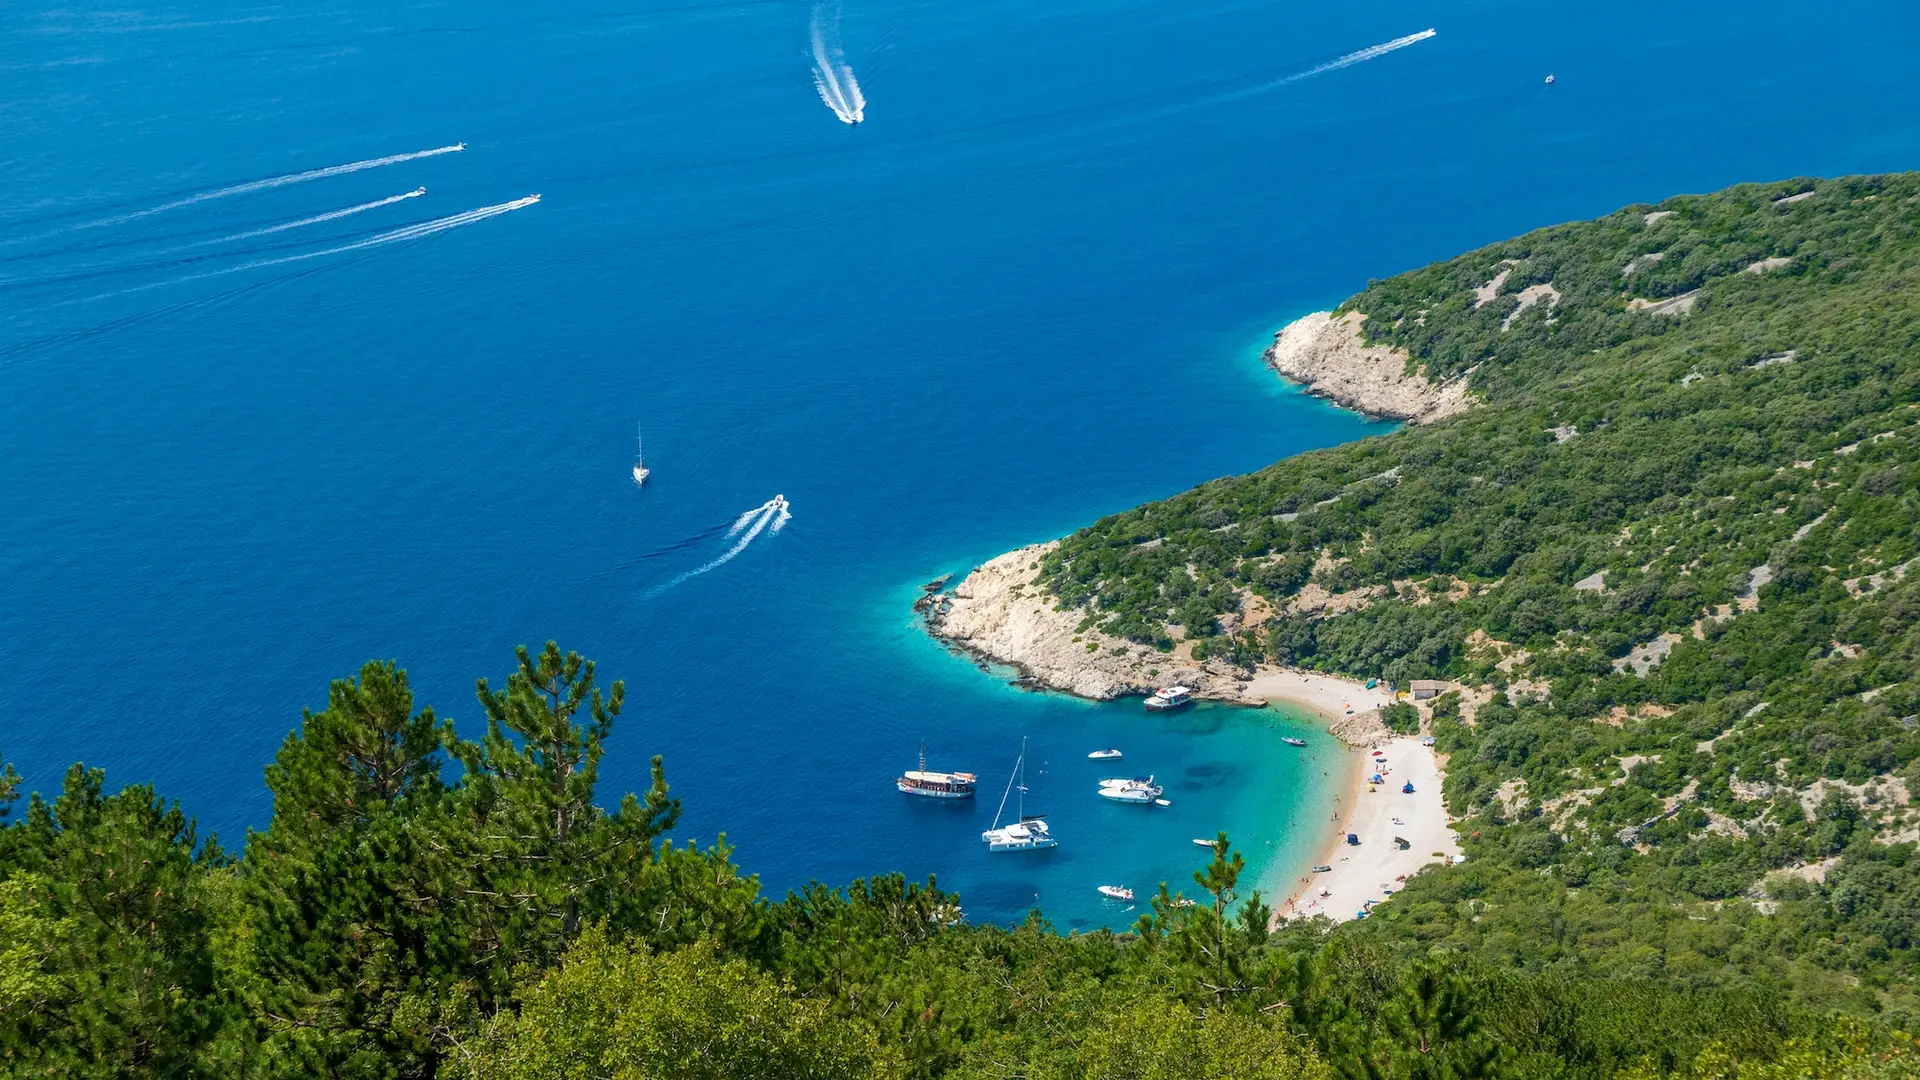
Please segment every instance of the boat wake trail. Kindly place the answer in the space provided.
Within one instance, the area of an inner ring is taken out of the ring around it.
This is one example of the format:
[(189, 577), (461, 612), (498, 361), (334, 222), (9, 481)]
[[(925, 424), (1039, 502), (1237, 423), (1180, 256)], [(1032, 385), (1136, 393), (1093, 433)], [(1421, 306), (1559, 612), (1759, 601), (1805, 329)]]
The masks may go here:
[(263, 236), (340, 219), (426, 195), (426, 187), (419, 187), (412, 191), (342, 209), (281, 224), (257, 229), (215, 239), (200, 241), (185, 247), (199, 247), (231, 242)]
[(692, 578), (709, 572), (731, 561), (743, 552), (765, 530), (777, 531), (791, 516), (788, 504), (783, 496), (776, 495), (772, 500), (742, 515), (727, 535), (739, 537), (726, 552), (704, 564), (680, 574), (647, 592), (647, 597), (657, 595)]
[(1436, 36), (1437, 30), (1431, 28), (1354, 52), (1285, 78), (1281, 83), (1292, 83), (1371, 60)]
[(90, 298), (95, 300), (263, 268), (293, 263), (352, 252), (397, 242), (420, 239), (511, 212), (538, 203), (542, 197), (536, 194), (508, 202), (386, 231), (359, 241), (320, 250), (248, 262), (211, 271)]
[(844, 124), (859, 124), (864, 118), (865, 99), (851, 68), (844, 59), (840, 33), (840, 6), (838, 0), (818, 0), (814, 6), (811, 21), (812, 76), (820, 98)]
[(74, 228), (86, 229), (119, 224), (184, 207), (218, 199), (257, 192), (299, 183), (329, 178), (356, 172), (462, 151), (467, 147), (463, 141), (453, 145), (343, 164), (239, 184), (189, 196), (146, 209), (80, 224)]

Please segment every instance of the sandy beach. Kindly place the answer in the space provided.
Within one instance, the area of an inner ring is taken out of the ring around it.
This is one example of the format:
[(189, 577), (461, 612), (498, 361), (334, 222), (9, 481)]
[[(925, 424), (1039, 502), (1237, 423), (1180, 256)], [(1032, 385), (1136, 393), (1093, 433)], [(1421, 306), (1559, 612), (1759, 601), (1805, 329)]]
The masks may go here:
[(1377, 711), (1391, 703), (1391, 696), (1383, 685), (1368, 690), (1360, 681), (1320, 673), (1288, 669), (1262, 668), (1242, 690), (1247, 696), (1263, 701), (1285, 701), (1306, 707), (1324, 718), (1338, 735), (1352, 726), (1371, 732), (1385, 732), (1378, 722)]
[[(1333, 868), (1318, 874), (1303, 866), (1283, 890), (1288, 899), (1276, 909), (1276, 919), (1322, 916), (1345, 922), (1387, 898), (1423, 866), (1452, 860), (1461, 850), (1440, 796), (1444, 770), (1435, 752), (1416, 737), (1390, 735), (1381, 724), (1378, 711), (1392, 701), (1384, 686), (1369, 690), (1357, 681), (1313, 672), (1266, 669), (1245, 687), (1251, 697), (1300, 705), (1320, 715), (1352, 747), (1344, 757), (1336, 803), (1313, 828), (1325, 830), (1313, 864)], [(1357, 846), (1344, 842), (1350, 832), (1360, 840)], [(1415, 788), (1411, 795), (1402, 789), (1409, 780)], [(1383, 783), (1368, 783), (1378, 773)], [(1395, 837), (1408, 842), (1403, 850)]]
[[(1289, 901), (1276, 910), (1276, 918), (1310, 918), (1323, 915), (1337, 922), (1355, 918), (1372, 906), (1386, 900), (1424, 866), (1451, 860), (1461, 851), (1440, 796), (1442, 773), (1436, 754), (1416, 738), (1402, 737), (1379, 741), (1376, 747), (1353, 750), (1348, 756), (1349, 778), (1330, 817), (1321, 827), (1328, 830), (1319, 863), (1333, 868), (1325, 873), (1308, 872), (1295, 882)], [(1384, 778), (1378, 785), (1367, 782), (1376, 772)], [(1345, 843), (1349, 832), (1358, 838), (1358, 846)], [(1402, 787), (1410, 781), (1415, 789), (1410, 795)], [(1404, 849), (1395, 839), (1407, 841)]]

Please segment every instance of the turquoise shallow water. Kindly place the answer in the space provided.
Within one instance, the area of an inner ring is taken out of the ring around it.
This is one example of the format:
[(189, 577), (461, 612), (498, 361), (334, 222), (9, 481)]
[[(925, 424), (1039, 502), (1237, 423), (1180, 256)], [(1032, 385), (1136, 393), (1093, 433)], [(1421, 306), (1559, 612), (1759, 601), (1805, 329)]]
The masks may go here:
[[(973, 918), (1016, 919), (1036, 894), (1062, 926), (1124, 919), (1091, 886), (1181, 881), (1198, 858), (1188, 838), (1227, 827), (1275, 877), (1266, 842), (1310, 844), (1283, 827), (1319, 799), (1313, 768), (1333, 748), (1277, 749), (1265, 716), (1204, 710), (1176, 720), (1015, 691), (921, 638), (904, 610), (918, 582), (1192, 484), (1382, 429), (1281, 387), (1258, 367), (1258, 346), (1279, 325), (1385, 274), (1539, 225), (1744, 179), (1908, 168), (1920, 160), (1911, 57), (1920, 17), (1909, 5), (1756, 3), (1563, 5), (1415, 2), (1307, 7), (1227, 0), (1178, 7), (1127, 0), (845, 3), (839, 37), (870, 104), (858, 129), (839, 123), (813, 91), (809, 2), (320, 3), (7, 6), (0, 19), (0, 549), (0, 750), (44, 790), (77, 758), (159, 786), (231, 841), (268, 816), (261, 767), (327, 682), (374, 656), (398, 658), (441, 712), (472, 721), (471, 679), (506, 672), (513, 643), (559, 638), (634, 690), (603, 773), (614, 790), (643, 782), (648, 754), (664, 752), (693, 837), (726, 833), (772, 890), (900, 868), (959, 888)], [(938, 764), (977, 769), (996, 794), (1024, 732), (1044, 768), (1033, 786), (1068, 843), (1045, 863), (987, 860), (974, 838), (992, 808), (906, 805), (889, 783), (925, 739)], [(1085, 751), (1110, 743), (1128, 750), (1127, 767), (1174, 778), (1176, 805), (1164, 813), (1095, 803)], [(794, 518), (710, 572), (662, 587), (726, 552), (725, 526), (778, 491), (793, 500)], [(465, 150), (287, 183), (260, 182), (464, 142)], [(628, 480), (633, 424), (644, 419), (657, 478), (644, 493)], [(1435, 39), (1281, 83), (1432, 25)], [(449, 218), (535, 194), (543, 201), (482, 220)], [(428, 195), (312, 222), (425, 185)]]

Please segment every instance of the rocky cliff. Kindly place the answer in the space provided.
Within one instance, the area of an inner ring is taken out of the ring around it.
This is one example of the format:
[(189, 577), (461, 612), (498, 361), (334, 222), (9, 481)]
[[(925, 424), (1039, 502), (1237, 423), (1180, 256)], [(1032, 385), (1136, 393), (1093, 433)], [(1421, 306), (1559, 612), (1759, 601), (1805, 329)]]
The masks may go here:
[(1053, 598), (1037, 580), (1039, 561), (1058, 543), (1050, 542), (1006, 552), (975, 569), (950, 592), (928, 595), (918, 605), (933, 636), (978, 658), (1012, 666), (1034, 684), (1100, 701), (1150, 691), (1156, 687), (1175, 684), (1190, 686), (1199, 697), (1242, 704), (1258, 703), (1246, 693), (1244, 674), (1218, 661), (1198, 664), (1182, 658), (1183, 649), (1170, 654), (1090, 630), (1079, 629), (1084, 612), (1056, 610)]
[(1392, 347), (1366, 345), (1361, 330), (1365, 316), (1354, 311), (1336, 319), (1331, 312), (1315, 312), (1292, 322), (1277, 334), (1274, 344), (1264, 353), (1266, 362), (1283, 376), (1306, 385), (1307, 391), (1365, 413), (1417, 423), (1430, 423), (1468, 408), (1472, 404), (1464, 378), (1435, 385), (1418, 372), (1408, 373), (1408, 354)]

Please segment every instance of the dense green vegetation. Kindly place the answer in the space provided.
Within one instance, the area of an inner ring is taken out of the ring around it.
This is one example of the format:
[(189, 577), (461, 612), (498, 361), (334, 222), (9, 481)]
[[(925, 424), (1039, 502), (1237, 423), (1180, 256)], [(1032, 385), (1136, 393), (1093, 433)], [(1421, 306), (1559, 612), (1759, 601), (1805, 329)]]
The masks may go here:
[[(1905, 176), (1743, 188), (1554, 228), (1370, 286), (1348, 305), (1435, 375), (1469, 372), (1481, 406), (1444, 422), (1306, 456), (1107, 519), (1067, 540), (1045, 566), (1052, 589), (1109, 632), (1246, 664), (1271, 661), (1396, 679), (1450, 677), (1465, 689), (1388, 721), (1431, 730), (1450, 759), (1446, 793), (1472, 857), (1419, 875), (1364, 923), (1270, 926), (1266, 903), (1240, 891), (1241, 860), (1223, 835), (1191, 881), (1166, 886), (1128, 932), (1058, 935), (1039, 914), (1014, 929), (968, 925), (957, 896), (895, 876), (767, 898), (726, 847), (673, 841), (678, 809), (658, 758), (646, 793), (604, 799), (596, 771), (625, 706), (622, 687), (551, 644), (476, 693), (486, 730), (474, 740), (414, 700), (403, 671), (379, 662), (334, 685), (267, 766), (272, 822), (229, 849), (148, 786), (112, 790), (101, 773), (76, 764), (58, 794), (20, 802), (18, 777), (0, 765), (0, 1075), (24, 1077), (923, 1078), (1354, 1080), (1489, 1077), (1858, 1080), (1920, 1075), (1914, 937), (1920, 930), (1920, 868), (1905, 784), (1920, 780), (1920, 562), (1920, 468), (1920, 178)], [(1628, 305), (1696, 290), (1691, 312), (1655, 316)], [(1513, 318), (1519, 289), (1550, 281), (1562, 296)], [(1505, 263), (1504, 289), (1477, 309), (1472, 294)], [(1303, 594), (1344, 596), (1340, 615), (1299, 603)]]
[[(379, 662), (332, 686), (326, 710), (307, 714), (267, 771), (274, 818), (237, 856), (196, 835), (191, 820), (143, 786), (108, 794), (99, 772), (75, 765), (56, 799), (31, 798), (22, 817), (0, 830), (0, 1075), (24, 1077), (114, 1077), (829, 1078), (1240, 1080), (1489, 1077), (1888, 1077), (1912, 1075), (1920, 1045), (1891, 1029), (1801, 1009), (1759, 989), (1689, 988), (1655, 980), (1537, 973), (1317, 925), (1270, 931), (1267, 906), (1238, 890), (1243, 862), (1223, 835), (1183, 896), (1164, 887), (1131, 932), (1059, 936), (1036, 915), (1017, 929), (968, 926), (954, 897), (895, 876), (766, 899), (732, 864), (724, 841), (703, 849), (666, 840), (678, 811), (657, 760), (650, 791), (605, 811), (594, 803), (596, 769), (622, 705), (622, 685), (600, 688), (593, 665), (553, 647), (520, 655), (502, 690), (478, 685), (488, 729), (476, 743), (415, 704), (403, 671)], [(3, 771), (0, 811), (15, 803), (12, 773)]]
[[(1468, 374), (1478, 407), (1435, 424), (1310, 454), (1108, 518), (1068, 538), (1043, 566), (1051, 589), (1106, 632), (1243, 665), (1271, 662), (1390, 679), (1447, 678), (1462, 686), (1426, 719), (1450, 762), (1445, 796), (1468, 836), (1469, 863), (1423, 874), (1360, 932), (1372, 940), (1460, 949), (1504, 970), (1581, 972), (1703, 987), (1770, 986), (1802, 1003), (1915, 1022), (1920, 870), (1909, 790), (1920, 785), (1920, 371), (1920, 175), (1742, 186), (1540, 231), (1369, 286), (1342, 308), (1363, 313), (1371, 342), (1399, 346), (1434, 378)], [(1691, 295), (1692, 310), (1657, 314), (1632, 303)], [(1520, 309), (1519, 291), (1549, 282), (1561, 298)], [(1506, 270), (1500, 290), (1476, 308), (1476, 292)], [(1340, 613), (1301, 600), (1338, 593)]]

